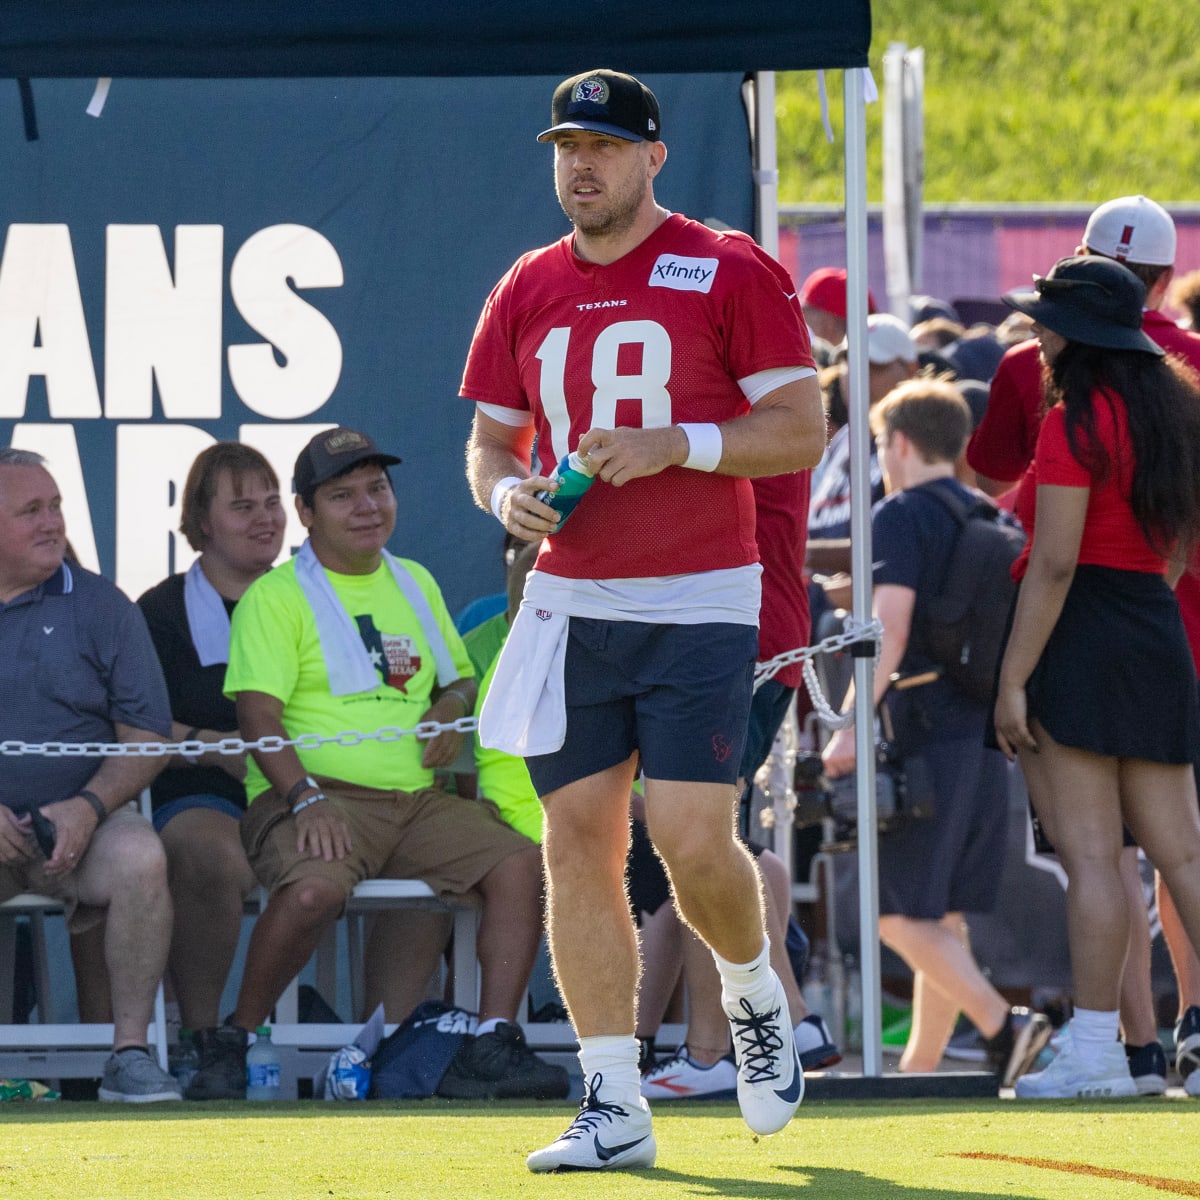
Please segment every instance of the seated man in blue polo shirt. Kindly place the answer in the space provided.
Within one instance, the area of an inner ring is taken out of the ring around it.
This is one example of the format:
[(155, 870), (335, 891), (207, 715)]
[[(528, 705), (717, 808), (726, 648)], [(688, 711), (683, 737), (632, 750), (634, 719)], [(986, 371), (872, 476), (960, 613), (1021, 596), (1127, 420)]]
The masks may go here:
[[(127, 805), (156, 775), (166, 759), (135, 756), (91, 757), (26, 755), (0, 757), (0, 901), (29, 890), (62, 900), (72, 933), (106, 922), (104, 948), (110, 981), (115, 1043), (99, 1091), (100, 1100), (138, 1102), (181, 1099), (179, 1086), (150, 1055), (145, 1042), (156, 990), (164, 969), (172, 929), (165, 854), (149, 823)], [(64, 560), (66, 537), (58, 488), (39, 454), (4, 447), (0, 451), (0, 696), (4, 697), (4, 738), (28, 743), (160, 741), (170, 736), (171, 718), (162, 674), (141, 613), (111, 583)]]

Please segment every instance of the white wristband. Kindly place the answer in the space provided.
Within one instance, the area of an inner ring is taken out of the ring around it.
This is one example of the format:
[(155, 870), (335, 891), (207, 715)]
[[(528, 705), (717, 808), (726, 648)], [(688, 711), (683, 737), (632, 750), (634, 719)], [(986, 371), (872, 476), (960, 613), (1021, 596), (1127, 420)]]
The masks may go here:
[(723, 436), (719, 425), (714, 423), (683, 423), (679, 426), (684, 432), (689, 444), (689, 454), (682, 465), (686, 468), (708, 472), (715, 472), (720, 462), (723, 451)]
[(492, 489), (490, 500), (490, 508), (494, 516), (503, 523), (502, 506), (503, 498), (515, 487), (519, 485), (522, 481), (519, 477), (511, 476), (499, 480)]
[(298, 816), (300, 812), (315, 804), (327, 800), (323, 793), (318, 792), (313, 795), (299, 802), (292, 807), (291, 811), (294, 816)]

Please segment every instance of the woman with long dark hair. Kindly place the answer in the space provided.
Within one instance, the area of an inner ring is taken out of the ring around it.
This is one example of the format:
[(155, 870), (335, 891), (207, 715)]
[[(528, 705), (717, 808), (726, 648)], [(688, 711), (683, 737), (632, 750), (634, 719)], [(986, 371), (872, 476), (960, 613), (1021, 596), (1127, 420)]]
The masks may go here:
[(1200, 750), (1200, 713), (1195, 672), (1171, 586), (1200, 535), (1200, 392), (1195, 375), (1160, 349), (1140, 330), (1145, 288), (1133, 273), (1113, 260), (1089, 256), (1063, 259), (1029, 292), (1006, 295), (1008, 305), (1033, 317), (1047, 376), (1047, 405), (1033, 463), (1020, 485), (1016, 509), (1032, 538), (1013, 570), (1021, 585), (999, 674), (994, 720), (998, 748), (1020, 761), (1036, 812), (1068, 875), (1067, 905), (1075, 1004), (1070, 1037), (1047, 1070), (1017, 1080), (1019, 1098), (1136, 1095), (1118, 1035), (1118, 998), (1130, 916), (1119, 870), (1124, 825), (1164, 876), (1194, 945), (1200, 946), (1200, 819), (1192, 764)]

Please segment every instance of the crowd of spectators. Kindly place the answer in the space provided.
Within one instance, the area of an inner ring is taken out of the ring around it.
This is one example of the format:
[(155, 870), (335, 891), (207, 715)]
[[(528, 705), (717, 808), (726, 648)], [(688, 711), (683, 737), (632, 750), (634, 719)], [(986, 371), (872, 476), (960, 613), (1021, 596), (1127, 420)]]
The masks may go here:
[[(196, 1032), (201, 1066), (186, 1093), (191, 1100), (244, 1097), (247, 1044), (363, 878), (421, 877), (441, 894), (482, 896), (480, 1022), (446, 1075), (448, 1097), (565, 1097), (568, 1073), (528, 1049), (519, 1012), (543, 936), (542, 811), (524, 762), (449, 732), (384, 753), (335, 745), (245, 756), (207, 752), (221, 740), (362, 728), (365, 695), (375, 724), (401, 727), (474, 715), (487, 693), (538, 544), (505, 539), (508, 591), (473, 604), (456, 628), (428, 571), (384, 549), (398, 522), (389, 469), (397, 460), (360, 432), (339, 428), (317, 436), (299, 457), (293, 482), (308, 538), (300, 554), (279, 566), (285, 521), (280, 484), (263, 456), (237, 443), (218, 443), (195, 460), (182, 497), (182, 533), (198, 556), (191, 568), (156, 585), (135, 604), (70, 558), (57, 487), (45, 462), (24, 450), (0, 449), (0, 689), (28, 700), (6, 718), (6, 739), (183, 742), (190, 748), (168, 759), (5, 759), (0, 824), (0, 890), (41, 892), (63, 900), (75, 945), (81, 1003), (114, 1023), (114, 1043), (99, 1098), (138, 1102), (179, 1099), (182, 1091), (144, 1044), (154, 989), (163, 977), (182, 1025)], [(1046, 335), (1030, 305), (995, 324), (963, 324), (949, 300), (914, 296), (907, 320), (879, 311), (868, 295), (867, 350), (874, 607), (885, 629), (873, 703), (900, 725), (909, 753), (924, 757), (935, 781), (935, 816), (881, 840), (881, 939), (911, 968), (912, 1026), (898, 1069), (931, 1072), (941, 1063), (961, 1011), (974, 1025), (1002, 1085), (1033, 1067), (1052, 1032), (1046, 1018), (995, 990), (972, 955), (968, 918), (995, 905), (1004, 862), (1005, 792), (1023, 770), (984, 745), (992, 711), (961, 696), (947, 679), (896, 690), (932, 666), (909, 641), (913, 611), (943, 573), (956, 528), (932, 494), (942, 487), (1026, 518), (1017, 486), (1038, 455), (1045, 408)], [(846, 271), (823, 267), (800, 286), (831, 440), (797, 494), (756, 486), (765, 577), (761, 660), (827, 633), (849, 605), (851, 536)], [(661, 864), (637, 821), (629, 884), (648, 960), (639, 1023), (645, 1096), (731, 1096), (737, 1082), (713, 966), (675, 914)], [(1173, 1044), (1162, 1047), (1150, 981), (1150, 929), (1133, 836), (1119, 848), (1120, 914), (1104, 931), (1129, 929), (1118, 979), (1121, 1057), (1104, 1050), (1110, 1093), (1161, 1093), (1175, 1070), (1190, 1094), (1200, 1094), (1200, 962), (1171, 894), (1182, 886), (1192, 908), (1191, 862), (1171, 862), (1172, 887), (1158, 879), (1158, 908), (1179, 987)], [(1174, 357), (1189, 388), (1200, 369), (1200, 270), (1176, 276), (1174, 226), (1164, 209), (1139, 195), (1099, 206), (1075, 248), (1137, 278), (1146, 340)], [(398, 1023), (436, 986), (451, 930), (445, 914), (407, 910), (376, 917), (367, 952), (367, 1004)], [(752, 844), (768, 886), (768, 925), (805, 1070), (832, 1067), (843, 1034), (809, 1011), (783, 950), (795, 917), (783, 864)], [(763, 688), (755, 747), (741, 767), (747, 793), (787, 712), (803, 726), (812, 705), (796, 669)], [(1063, 831), (1062, 801), (1030, 813), (1043, 855), (1063, 846), (1073, 887), (1088, 879), (1088, 858)], [(1200, 661), (1200, 560), (1181, 565), (1174, 595), (1190, 647), (1189, 679)], [(256, 921), (234, 1011), (220, 1013), (247, 901), (261, 886), (270, 899)], [(684, 991), (691, 997), (687, 1040), (658, 1060), (652, 1040), (670, 1002)], [(1076, 1061), (1118, 1025), (1086, 1017), (1055, 1043)], [(854, 769), (853, 729), (821, 737), (830, 779)], [(1077, 1078), (1063, 1066), (1027, 1095), (1079, 1095)], [(129, 807), (145, 787), (152, 798), (152, 824)], [(1048, 840), (1043, 819), (1053, 808), (1060, 833)]]

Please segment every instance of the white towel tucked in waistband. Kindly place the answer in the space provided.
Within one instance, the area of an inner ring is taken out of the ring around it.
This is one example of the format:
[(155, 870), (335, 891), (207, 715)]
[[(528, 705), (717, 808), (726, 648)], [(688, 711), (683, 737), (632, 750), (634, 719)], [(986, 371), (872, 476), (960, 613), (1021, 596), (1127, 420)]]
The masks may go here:
[(566, 736), (566, 716), (563, 680), (569, 618), (563, 612), (552, 612), (523, 601), (505, 643), (479, 717), (478, 734), (481, 745), (523, 757), (551, 753), (561, 748)]

